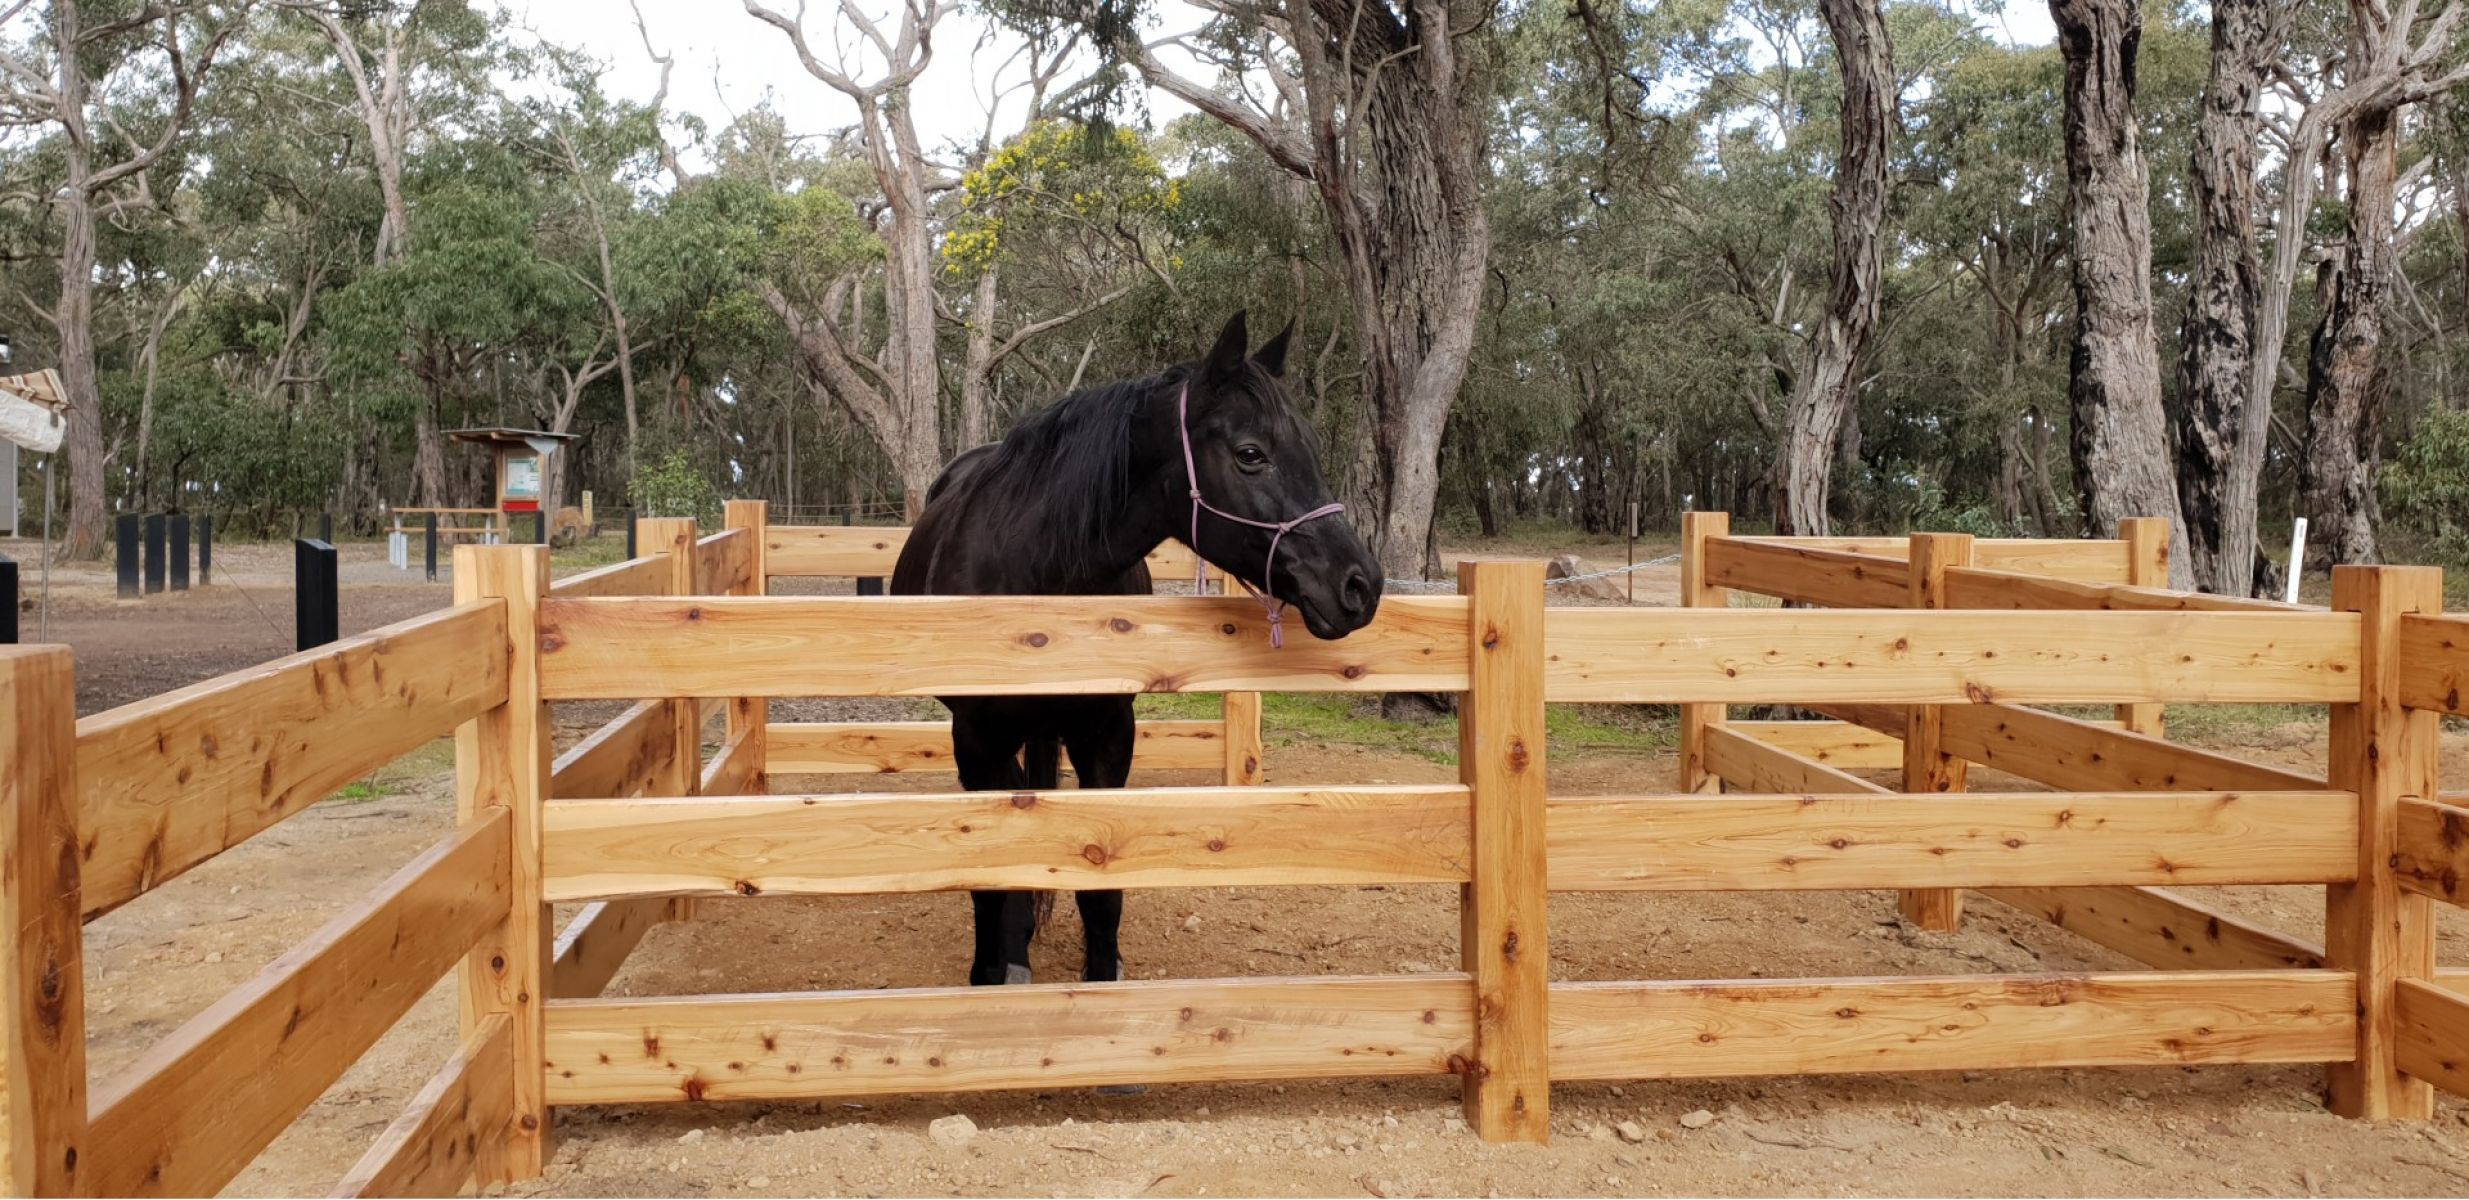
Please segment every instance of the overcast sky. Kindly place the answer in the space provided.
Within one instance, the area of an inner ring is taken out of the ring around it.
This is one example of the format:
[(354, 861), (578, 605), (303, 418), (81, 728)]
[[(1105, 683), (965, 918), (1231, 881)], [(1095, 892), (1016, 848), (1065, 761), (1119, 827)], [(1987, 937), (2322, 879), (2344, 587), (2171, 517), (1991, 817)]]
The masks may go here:
[[(805, 72), (783, 34), (745, 13), (739, 0), (640, 0), (654, 44), (675, 59), (669, 106), (701, 115), (716, 132), (734, 112), (744, 112), (770, 94), (799, 132), (820, 132), (854, 123), (854, 106)], [(933, 149), (955, 141), (973, 142), (985, 125), (991, 73), (1017, 41), (999, 37), (981, 44), (986, 24), (966, 12), (946, 20), (935, 42), (936, 57), (915, 97), (921, 134)], [(604, 87), (612, 95), (645, 100), (659, 81), (623, 0), (498, 0), (516, 20), (556, 43), (583, 48), (609, 65)], [(2055, 37), (2045, 6), (2036, 0), (2014, 0), (1987, 22), (2017, 44), (2048, 44)], [(808, 43), (825, 62), (833, 62), (834, 0), (809, 0)], [(1155, 27), (1158, 34), (1183, 32), (1201, 25), (1204, 15), (1176, 0), (1163, 0)], [(1150, 93), (1151, 112), (1161, 123), (1189, 109), (1164, 95)], [(885, 12), (885, 36), (896, 31), (895, 6), (887, 0), (872, 0), (870, 6)], [(797, 0), (767, 0), (776, 9), (794, 16)], [(998, 136), (1017, 123), (1017, 103), (998, 126)], [(1017, 82), (1017, 69), (1000, 82)]]

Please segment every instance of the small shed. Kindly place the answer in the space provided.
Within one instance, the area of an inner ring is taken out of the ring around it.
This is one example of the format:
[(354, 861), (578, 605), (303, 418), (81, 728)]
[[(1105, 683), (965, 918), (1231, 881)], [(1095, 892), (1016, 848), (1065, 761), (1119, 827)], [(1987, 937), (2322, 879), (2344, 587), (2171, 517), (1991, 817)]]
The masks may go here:
[(449, 431), (449, 437), (459, 442), (490, 446), (495, 456), (496, 509), (503, 512), (536, 512), (542, 509), (546, 459), (569, 443), (580, 439), (578, 434), (492, 427)]

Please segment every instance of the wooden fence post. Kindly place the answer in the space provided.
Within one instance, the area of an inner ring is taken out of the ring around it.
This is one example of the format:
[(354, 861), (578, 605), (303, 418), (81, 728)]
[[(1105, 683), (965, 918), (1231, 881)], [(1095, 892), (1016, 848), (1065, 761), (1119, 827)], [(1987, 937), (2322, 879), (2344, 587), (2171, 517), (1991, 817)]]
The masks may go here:
[(2360, 878), (2356, 883), (2326, 886), (2325, 967), (2355, 972), (2358, 986), (2358, 1049), (2355, 1061), (2328, 1067), (2329, 1107), (2342, 1116), (2373, 1119), (2424, 1119), (2432, 1115), (2432, 1088), (2401, 1073), (2396, 1063), (2395, 980), (2431, 975), (2435, 959), (2431, 897), (2401, 889), (2389, 863), (2396, 848), (2399, 805), (2403, 797), (2435, 798), (2438, 794), (2439, 728), (2437, 713), (2404, 707), (2399, 690), (2398, 632), (2403, 614), (2436, 614), (2442, 607), (2442, 574), (2437, 568), (2340, 566), (2334, 568), (2332, 609), (2361, 613), (2360, 701), (2331, 705), (2328, 783), (2334, 788), (2357, 791), (2360, 807)]
[(1262, 696), (1256, 692), (1229, 692), (1222, 695), (1224, 767), (1224, 783), (1228, 786), (1256, 786), (1264, 782), (1263, 743), (1261, 726)]
[[(2170, 530), (2167, 518), (2139, 517), (2120, 519), (2119, 535), (2126, 543), (2128, 558), (2127, 583), (2134, 586), (2167, 589), (2170, 584)], [(2165, 706), (2157, 703), (2117, 705), (2114, 713), (2128, 731), (2156, 737), (2163, 736)]]
[(1544, 664), (1544, 563), (1470, 560), (1460, 564), (1459, 592), (1470, 597), (1469, 687), (1460, 711), (1461, 779), (1471, 790), (1470, 882), (1461, 890), (1463, 968), (1474, 977), (1475, 1027), (1472, 1061), (1463, 1065), (1463, 1102), (1468, 1121), (1485, 1141), (1549, 1141), (1548, 982)]
[(7, 1133), (0, 1145), (0, 1186), (11, 1195), (82, 1196), (80, 1167), (87, 1134), (88, 1103), (76, 782), (74, 662), (69, 650), (55, 646), (0, 648), (0, 857), (0, 938), (5, 938), (5, 990), (0, 992), (0, 1114)]
[(489, 1015), (505, 1014), (512, 1024), (514, 1057), (512, 1118), (501, 1145), (478, 1147), (474, 1177), (483, 1185), (535, 1178), (543, 1172), (550, 1152), (549, 1111), (546, 1102), (545, 1009), (553, 944), (553, 914), (543, 895), (543, 804), (550, 794), (553, 730), (548, 704), (541, 698), (538, 666), (539, 606), (549, 593), (549, 554), (546, 548), (525, 546), (457, 546), (452, 567), (455, 602), (503, 599), (512, 659), (507, 702), (456, 731), (458, 819), (466, 823), (493, 806), (511, 810), (511, 908), (503, 924), (478, 944), (459, 971), (462, 1037), (469, 1041)]
[[(669, 771), (646, 787), (646, 793), (664, 796), (691, 796), (700, 793), (702, 710), (699, 700), (669, 697), (666, 701), (678, 753), (673, 754)], [(691, 518), (644, 518), (637, 521), (637, 543), (646, 554), (669, 554), (671, 570), (666, 594), (674, 596), (691, 596), (699, 594), (696, 566), (697, 523)]]
[[(1967, 761), (1943, 750), (1943, 708), (1933, 705), (1907, 705), (1903, 750), (1903, 792), (1934, 793), (1963, 791), (1966, 783)], [(1970, 566), (1973, 555), (1972, 535), (1915, 533), (1908, 540), (1909, 583), (1908, 607), (1914, 610), (1943, 609), (1947, 569)], [(1959, 889), (1908, 889), (1899, 895), (1899, 910), (1905, 919), (1924, 929), (1951, 933), (1960, 927), (1963, 895)]]
[[(740, 753), (753, 754), (756, 767), (745, 790), (752, 795), (769, 793), (767, 736), (769, 699), (740, 697), (731, 699), (726, 714), (727, 744), (742, 744)], [(727, 528), (741, 531), (748, 544), (749, 578), (730, 591), (731, 595), (760, 597), (768, 593), (767, 567), (765, 559), (768, 504), (765, 500), (729, 500), (725, 504), (724, 521)]]
[[(1730, 603), (1730, 590), (1709, 586), (1706, 580), (1706, 539), (1729, 535), (1729, 514), (1720, 512), (1693, 512), (1683, 514), (1680, 604), (1686, 607), (1728, 608)], [(1690, 792), (1721, 791), (1721, 780), (1705, 770), (1705, 737), (1707, 726), (1721, 724), (1727, 719), (1728, 707), (1721, 704), (1690, 703), (1680, 705), (1682, 758), (1680, 790)]]

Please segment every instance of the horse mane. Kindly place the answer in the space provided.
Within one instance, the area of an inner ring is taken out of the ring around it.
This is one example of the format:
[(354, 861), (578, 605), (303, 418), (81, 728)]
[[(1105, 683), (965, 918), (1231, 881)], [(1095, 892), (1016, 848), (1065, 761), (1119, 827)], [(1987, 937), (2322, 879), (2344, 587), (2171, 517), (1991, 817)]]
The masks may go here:
[(986, 448), (987, 457), (970, 472), (973, 487), (992, 488), (1014, 506), (1024, 526), (1038, 529), (1040, 535), (1025, 539), (1024, 553), (1057, 578), (1085, 574), (1111, 534), (1110, 522), (1130, 495), (1133, 421), (1144, 401), (1188, 378), (1191, 367), (1177, 366), (1157, 375), (1085, 388), (1021, 420), (1002, 441)]

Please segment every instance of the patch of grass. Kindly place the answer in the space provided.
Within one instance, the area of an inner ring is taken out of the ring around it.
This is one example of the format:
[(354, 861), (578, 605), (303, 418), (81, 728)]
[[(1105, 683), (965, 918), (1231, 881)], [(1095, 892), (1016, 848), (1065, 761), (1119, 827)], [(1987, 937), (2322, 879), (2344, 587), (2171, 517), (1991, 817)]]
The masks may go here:
[[(2250, 741), (2263, 732), (2291, 722), (2323, 723), (2327, 718), (2325, 706), (2286, 704), (2184, 704), (2168, 706), (2165, 713), (2166, 729), (2171, 740), (2236, 744)], [(2100, 710), (2099, 715), (2108, 716), (2108, 710)]]
[(552, 573), (560, 576), (624, 561), (626, 544), (625, 533), (621, 530), (613, 533), (605, 532), (596, 537), (581, 539), (552, 550)]
[[(1382, 718), (1376, 696), (1326, 693), (1268, 693), (1263, 700), (1264, 737), (1271, 746), (1338, 745), (1409, 754), (1445, 764), (1457, 761), (1457, 724), (1452, 720), (1416, 722)], [(1668, 751), (1677, 744), (1677, 715), (1668, 707), (1612, 705), (1552, 705), (1546, 709), (1547, 735), (1554, 751), (1648, 753)], [(1145, 694), (1136, 699), (1136, 714), (1142, 720), (1211, 720), (1221, 715), (1220, 699), (1215, 694)]]
[(334, 794), (333, 799), (349, 803), (358, 803), (378, 799), (387, 793), (372, 780), (360, 780), (346, 785)]

